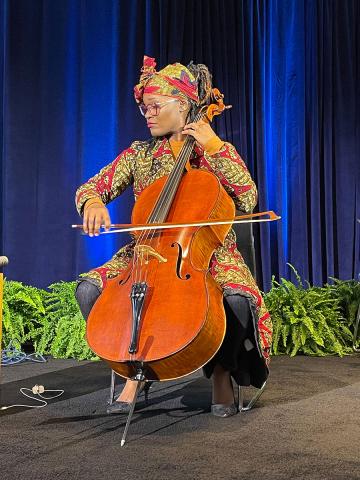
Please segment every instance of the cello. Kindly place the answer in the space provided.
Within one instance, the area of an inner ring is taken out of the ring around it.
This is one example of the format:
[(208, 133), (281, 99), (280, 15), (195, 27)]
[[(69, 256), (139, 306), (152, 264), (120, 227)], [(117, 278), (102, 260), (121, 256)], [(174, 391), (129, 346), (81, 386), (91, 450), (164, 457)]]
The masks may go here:
[[(88, 318), (86, 337), (90, 347), (97, 355), (109, 363), (112, 369), (122, 377), (132, 378), (140, 372), (145, 380), (171, 380), (187, 375), (198, 369), (212, 358), (220, 346), (225, 333), (225, 315), (222, 303), (222, 289), (215, 283), (208, 270), (209, 262), (214, 251), (225, 239), (231, 225), (217, 225), (206, 227), (192, 227), (167, 230), (133, 232), (136, 241), (133, 260), (122, 274), (110, 280), (94, 306)], [(235, 209), (234, 202), (225, 191), (214, 174), (201, 170), (192, 170), (185, 173), (185, 166), (192, 151), (194, 139), (188, 135), (171, 175), (160, 178), (144, 190), (135, 204), (132, 214), (132, 224), (194, 221), (198, 220), (234, 217)], [(219, 103), (205, 107), (208, 120), (225, 108), (220, 93), (214, 89)], [(199, 121), (205, 114), (203, 107), (193, 121)], [(196, 303), (193, 299), (196, 291)]]

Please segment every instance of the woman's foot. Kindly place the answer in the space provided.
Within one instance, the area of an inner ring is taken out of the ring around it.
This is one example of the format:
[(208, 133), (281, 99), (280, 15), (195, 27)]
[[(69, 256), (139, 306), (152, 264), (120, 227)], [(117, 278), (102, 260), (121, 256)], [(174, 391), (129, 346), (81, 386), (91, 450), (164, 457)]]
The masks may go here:
[(235, 403), (234, 394), (230, 373), (222, 368), (218, 363), (214, 369), (212, 379), (213, 384), (212, 403), (211, 410), (213, 415), (221, 417), (226, 417), (231, 416), (236, 414), (238, 410)]
[(223, 369), (221, 365), (217, 364), (214, 369), (212, 377), (213, 388), (212, 395), (212, 404), (230, 404), (234, 403), (234, 394), (229, 372)]

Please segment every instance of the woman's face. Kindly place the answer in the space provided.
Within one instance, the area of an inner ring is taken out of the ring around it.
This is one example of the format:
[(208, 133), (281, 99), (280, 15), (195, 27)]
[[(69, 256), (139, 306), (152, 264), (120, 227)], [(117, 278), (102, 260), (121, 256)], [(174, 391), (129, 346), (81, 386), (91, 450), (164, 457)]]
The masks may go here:
[(143, 103), (147, 106), (155, 104), (159, 104), (161, 105), (158, 116), (155, 113), (155, 108), (150, 109), (146, 112), (145, 117), (152, 136), (163, 136), (168, 134), (172, 134), (177, 132), (181, 132), (186, 122), (186, 118), (190, 107), (187, 102), (170, 96), (151, 94), (143, 94)]

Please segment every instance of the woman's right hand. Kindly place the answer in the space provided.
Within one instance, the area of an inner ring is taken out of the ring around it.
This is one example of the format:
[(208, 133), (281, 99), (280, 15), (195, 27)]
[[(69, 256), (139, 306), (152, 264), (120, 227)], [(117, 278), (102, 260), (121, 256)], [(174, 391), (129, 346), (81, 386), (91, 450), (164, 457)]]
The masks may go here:
[(99, 235), (100, 226), (104, 225), (106, 230), (110, 230), (111, 221), (108, 210), (103, 203), (99, 201), (98, 203), (91, 203), (87, 208), (85, 203), (83, 222), (83, 229), (85, 233), (89, 234), (90, 237)]

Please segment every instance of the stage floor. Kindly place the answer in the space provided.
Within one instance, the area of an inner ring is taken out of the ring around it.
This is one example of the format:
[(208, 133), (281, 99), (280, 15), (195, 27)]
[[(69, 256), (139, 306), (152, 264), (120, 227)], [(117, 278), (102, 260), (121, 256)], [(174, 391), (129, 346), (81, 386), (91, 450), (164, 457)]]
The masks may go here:
[[(78, 362), (71, 360), (50, 360), (45, 364), (30, 363), (2, 368), (2, 379), (0, 405), (28, 402), (19, 392), (19, 388), (41, 384), (50, 389), (65, 389), (64, 396), (49, 402), (46, 408), (29, 410), (14, 408), (0, 412), (0, 479), (5, 480), (19, 478), (38, 479), (114, 479), (129, 480), (138, 479), (175, 480), (192, 479), (261, 480), (326, 479), (351, 480), (360, 479), (360, 355), (341, 357), (272, 357), (268, 385), (253, 410), (225, 419), (213, 417), (210, 412), (211, 384), (200, 372), (176, 381), (156, 384), (150, 391), (150, 404), (145, 408), (142, 400), (131, 424), (126, 445), (121, 449), (120, 441), (126, 417), (106, 415), (110, 377), (109, 370), (103, 362)], [(248, 398), (256, 391), (252, 387), (245, 389)]]

